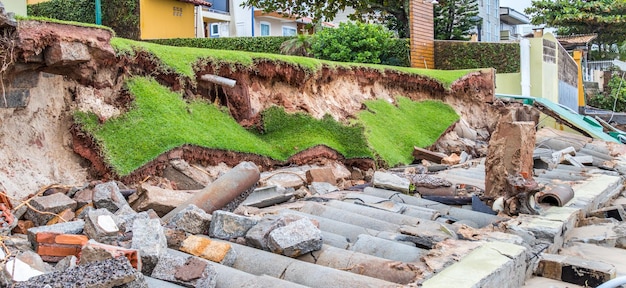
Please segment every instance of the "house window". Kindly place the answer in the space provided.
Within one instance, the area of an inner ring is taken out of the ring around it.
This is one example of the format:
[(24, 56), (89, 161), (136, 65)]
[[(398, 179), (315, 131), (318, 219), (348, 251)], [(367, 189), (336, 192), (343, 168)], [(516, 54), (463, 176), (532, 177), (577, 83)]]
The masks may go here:
[(266, 22), (261, 22), (260, 25), (260, 30), (261, 36), (269, 36), (270, 34), (270, 23)]
[(181, 17), (182, 15), (183, 10), (182, 7), (178, 7), (174, 6), (173, 9), (173, 16)]
[(283, 36), (295, 36), (296, 34), (296, 28), (288, 26), (283, 26), (282, 28), (282, 32)]
[(212, 23), (210, 26), (210, 37), (213, 38), (219, 37), (220, 25), (217, 23)]

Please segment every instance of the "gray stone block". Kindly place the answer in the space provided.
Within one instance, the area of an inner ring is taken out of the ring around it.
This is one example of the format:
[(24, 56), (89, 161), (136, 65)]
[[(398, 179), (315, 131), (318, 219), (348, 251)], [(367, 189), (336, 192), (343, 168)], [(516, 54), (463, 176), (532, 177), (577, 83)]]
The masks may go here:
[(295, 190), (292, 188), (285, 189), (285, 188), (278, 186), (274, 185), (272, 186), (268, 186), (255, 189), (246, 199), (241, 205), (250, 206), (260, 208), (262, 208), (285, 202), (292, 198), (294, 194)]
[(329, 183), (325, 182), (313, 182), (308, 187), (312, 195), (321, 195), (337, 191), (339, 191), (339, 188)]
[(102, 208), (106, 209), (113, 213), (114, 213), (118, 210), (124, 206), (129, 206), (123, 195), (122, 195), (118, 186), (115, 182), (111, 181), (106, 183), (96, 185), (94, 188), (94, 192), (93, 197), (94, 206), (99, 209)]
[(91, 58), (88, 47), (84, 44), (79, 42), (57, 41), (59, 42), (52, 43), (44, 52), (45, 59), (48, 66), (65, 65), (73, 65), (89, 61)]
[(85, 221), (81, 220), (76, 221), (68, 222), (51, 225), (45, 226), (34, 227), (27, 230), (27, 234), (29, 242), (30, 242), (32, 247), (35, 247), (36, 245), (35, 237), (37, 233), (44, 232), (52, 232), (62, 234), (82, 234), (85, 226)]
[(321, 231), (308, 219), (303, 218), (297, 221), (290, 223), (285, 226), (274, 229), (269, 235), (268, 244), (270, 251), (290, 257), (297, 257), (304, 254), (321, 249), (323, 243)]
[(269, 235), (274, 229), (285, 226), (287, 224), (301, 219), (304, 217), (293, 215), (281, 215), (277, 216), (271, 215), (263, 218), (257, 224), (247, 231), (245, 237), (247, 245), (260, 249), (264, 250), (269, 251), (268, 243), (268, 239)]
[(30, 278), (28, 281), (19, 282), (13, 287), (20, 288), (33, 288), (48, 287), (53, 288), (76, 287), (114, 287), (133, 282), (136, 278), (136, 272), (125, 257), (110, 259), (76, 266), (63, 271), (50, 273)]
[(213, 212), (209, 230), (209, 236), (220, 239), (227, 240), (245, 236), (248, 230), (258, 223), (258, 220), (251, 218), (235, 214), (227, 211), (218, 210)]
[(379, 171), (376, 171), (373, 176), (372, 182), (374, 187), (378, 188), (391, 190), (398, 191), (405, 193), (409, 193), (410, 184), (411, 184), (409, 180), (393, 174)]
[(172, 217), (166, 225), (171, 228), (175, 228), (186, 232), (192, 234), (205, 234), (207, 233), (212, 219), (211, 215), (206, 212), (195, 205), (191, 204)]
[(94, 191), (95, 190), (88, 188), (77, 191), (74, 195), (73, 198), (77, 203), (77, 207), (82, 207), (91, 203), (93, 203), (93, 199)]
[(186, 287), (211, 288), (216, 286), (217, 272), (210, 262), (196, 257), (188, 256), (189, 257), (168, 254), (166, 253), (159, 257), (158, 262), (151, 274), (151, 277), (162, 280), (179, 284)]
[(142, 272), (147, 275), (151, 274), (158, 261), (160, 256), (164, 254), (167, 248), (167, 239), (163, 228), (161, 225), (160, 220), (156, 219), (136, 219), (133, 223), (133, 236), (131, 248), (139, 250), (142, 262)]
[[(39, 211), (57, 214), (67, 209), (75, 210), (77, 205), (76, 201), (73, 200), (64, 194), (62, 193), (56, 193), (46, 196), (38, 197), (34, 199), (30, 202), (33, 208)], [(34, 222), (35, 226), (47, 225), (45, 224), (55, 216), (48, 214), (43, 214), (34, 210), (29, 208), (24, 216), (25, 218)]]
[(85, 222), (84, 233), (91, 239), (93, 239), (101, 243), (116, 245), (120, 231), (119, 224), (122, 222), (119, 218), (106, 209), (95, 209), (97, 210), (90, 211), (85, 218)]
[[(132, 231), (133, 226), (133, 222), (137, 219), (143, 219), (147, 220), (151, 218), (147, 212), (133, 213), (119, 213), (122, 209), (115, 213), (116, 217), (117, 215), (121, 221), (121, 222), (119, 226), (121, 232), (126, 233)], [(134, 212), (130, 207), (126, 208), (129, 209)]]
[(6, 92), (6, 102), (4, 99), (0, 100), (0, 108), (23, 108), (27, 106), (29, 101), (30, 94), (30, 90), (26, 89), (9, 89)]

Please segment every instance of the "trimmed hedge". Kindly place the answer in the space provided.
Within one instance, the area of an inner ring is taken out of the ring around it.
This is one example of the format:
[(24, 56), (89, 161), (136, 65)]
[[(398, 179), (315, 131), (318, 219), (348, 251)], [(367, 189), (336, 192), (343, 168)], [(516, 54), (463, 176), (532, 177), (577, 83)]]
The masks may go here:
[(266, 53), (271, 53), (280, 54), (280, 45), (284, 42), (294, 37), (288, 36), (265, 36), (263, 37), (234, 37), (212, 38), (188, 38), (160, 39), (150, 40), (150, 42), (163, 45), (212, 49), (223, 50), (232, 50), (253, 52)]
[(446, 70), (474, 69), (481, 68), (495, 68), (498, 73), (516, 73), (520, 72), (520, 48), (518, 43), (499, 43), (477, 42), (455, 41), (435, 41), (435, 69)]
[[(46, 17), (61, 20), (85, 23), (95, 23), (95, 1), (91, 0), (53, 0), (27, 6), (27, 14), (31, 16)], [(102, 24), (111, 28), (115, 31), (117, 36), (132, 39), (139, 39), (139, 0), (108, 0), (102, 2)]]
[[(293, 38), (293, 36), (265, 36), (263, 37), (234, 37), (212, 38), (188, 38), (160, 39), (150, 40), (150, 42), (163, 45), (212, 49), (223, 50), (232, 50), (253, 52), (266, 53), (271, 53), (280, 54), (280, 47), (282, 43)], [(389, 49), (381, 56), (381, 64), (399, 66), (410, 67), (410, 59), (409, 54), (410, 48), (408, 39), (392, 39)]]

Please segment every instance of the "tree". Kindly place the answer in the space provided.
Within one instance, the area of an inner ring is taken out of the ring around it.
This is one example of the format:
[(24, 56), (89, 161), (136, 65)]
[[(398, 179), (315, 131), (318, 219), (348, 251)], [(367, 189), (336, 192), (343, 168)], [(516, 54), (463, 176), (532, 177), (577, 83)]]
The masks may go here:
[(378, 23), (389, 23), (388, 27), (397, 32), (399, 37), (404, 38), (409, 36), (409, 0), (310, 0), (244, 0), (243, 6), (252, 6), (263, 10), (267, 12), (279, 12), (287, 14), (310, 17), (321, 23), (324, 21), (332, 21), (337, 14), (351, 6), (356, 12), (349, 17), (354, 21), (369, 22), (370, 20), (381, 21)]
[(537, 25), (542, 24), (559, 29), (557, 32), (560, 35), (589, 34), (594, 33), (599, 36), (592, 42), (597, 45), (597, 53), (590, 53), (591, 59), (614, 59), (617, 55), (617, 47), (623, 43), (626, 38), (626, 0), (541, 0), (537, 1), (532, 1), (532, 6), (524, 10), (531, 18), (531, 23)]
[(479, 14), (477, 0), (441, 0), (438, 5), (434, 5), (434, 12), (435, 18), (434, 23), (435, 35), (435, 39), (444, 40), (469, 40), (469, 31), (477, 25), (478, 23), (475, 17)]

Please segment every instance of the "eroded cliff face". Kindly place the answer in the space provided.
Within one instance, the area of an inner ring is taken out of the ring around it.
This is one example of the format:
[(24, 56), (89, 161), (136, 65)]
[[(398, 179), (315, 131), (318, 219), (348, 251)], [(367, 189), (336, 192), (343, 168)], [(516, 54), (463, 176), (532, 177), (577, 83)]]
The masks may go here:
[[(182, 93), (187, 98), (205, 98), (227, 107), (235, 119), (243, 126), (258, 125), (260, 112), (273, 105), (283, 106), (289, 112), (305, 112), (319, 119), (328, 113), (340, 121), (347, 121), (362, 109), (364, 100), (383, 99), (393, 103), (399, 95), (415, 100), (436, 99), (451, 105), (470, 127), (480, 132), (479, 137), (486, 141), (499, 115), (492, 105), (494, 94), (494, 73), (491, 69), (471, 73), (452, 84), (450, 89), (446, 89), (437, 81), (424, 77), (368, 68), (324, 68), (313, 75), (296, 66), (277, 62), (259, 61), (252, 68), (234, 67), (208, 62), (195, 65), (196, 79), (188, 79), (161, 69), (155, 57), (145, 52), (139, 52), (132, 56), (117, 56), (110, 44), (112, 32), (102, 29), (33, 21), (20, 21), (12, 37), (15, 42), (14, 63), (3, 72), (4, 87), (9, 96), (21, 101), (8, 101), (16, 105), (6, 105), (0, 110), (1, 160), (0, 179), (3, 189), (13, 195), (24, 196), (22, 191), (35, 191), (44, 184), (83, 182), (93, 177), (118, 178), (103, 159), (96, 143), (73, 124), (72, 115), (77, 110), (93, 112), (103, 121), (121, 114), (128, 108), (133, 98), (123, 88), (124, 80), (131, 75), (151, 76), (162, 84)], [(175, 148), (120, 180), (127, 182), (138, 181), (150, 175), (159, 175), (169, 164), (169, 160), (176, 157), (204, 165), (216, 165), (222, 162), (233, 165), (245, 160), (253, 161), (266, 170), (278, 165), (299, 164), (337, 160), (356, 167), (367, 168), (376, 165), (372, 159), (345, 159), (333, 149), (321, 146), (301, 152), (283, 163), (260, 156), (208, 149), (192, 146)], [(213, 74), (237, 80), (237, 85), (232, 88), (203, 83), (199, 77), (205, 74)]]

